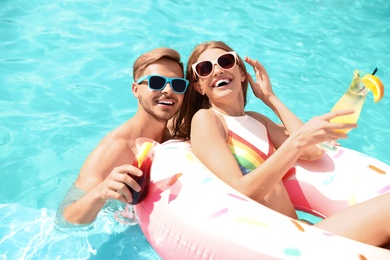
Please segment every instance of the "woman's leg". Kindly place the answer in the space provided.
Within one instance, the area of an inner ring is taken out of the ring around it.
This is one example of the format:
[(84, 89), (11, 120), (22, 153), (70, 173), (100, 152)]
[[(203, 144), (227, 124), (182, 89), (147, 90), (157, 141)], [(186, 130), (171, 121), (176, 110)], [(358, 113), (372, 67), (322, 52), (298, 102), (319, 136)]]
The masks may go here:
[(342, 236), (365, 243), (377, 246), (388, 246), (390, 242), (390, 192), (350, 207), (329, 217), (318, 223), (314, 226), (333, 233)]

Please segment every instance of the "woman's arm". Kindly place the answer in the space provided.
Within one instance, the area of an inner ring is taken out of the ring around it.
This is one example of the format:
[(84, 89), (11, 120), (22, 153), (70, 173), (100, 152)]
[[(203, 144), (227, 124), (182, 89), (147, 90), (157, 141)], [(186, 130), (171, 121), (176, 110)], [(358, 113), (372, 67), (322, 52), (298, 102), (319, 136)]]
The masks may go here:
[[(235, 189), (253, 199), (260, 202), (276, 185), (301, 156), (305, 148), (327, 140), (334, 135), (334, 129), (346, 128), (350, 128), (351, 124), (342, 124), (328, 123), (331, 118), (345, 114), (345, 111), (337, 111), (316, 117), (310, 120), (298, 130), (284, 141), (274, 153), (258, 167), (250, 173), (243, 175), (227, 144), (227, 133), (219, 115), (217, 115), (211, 110), (201, 109), (194, 115), (191, 126), (191, 141), (194, 153), (208, 168), (222, 180)], [(265, 119), (269, 123), (273, 121), (263, 118), (260, 122), (264, 123)]]
[(233, 188), (257, 201), (261, 201), (274, 187), (281, 179), (285, 173), (292, 167), (299, 156), (301, 147), (298, 146), (299, 143), (293, 140), (286, 141), (286, 145), (282, 147), (269, 158), (259, 167), (250, 173), (243, 175), (227, 144), (227, 134), (219, 115), (217, 115), (211, 110), (206, 110), (202, 109), (197, 112), (193, 118), (191, 130), (191, 141), (193, 150), (196, 156), (215, 174), (222, 180)]
[[(269, 77), (264, 67), (256, 60), (246, 57), (245, 61), (253, 67), (256, 77), (256, 83), (248, 72), (248, 80), (256, 97), (260, 98), (264, 103), (272, 109), (282, 122), (285, 128), (284, 130), (275, 124), (271, 122), (267, 125), (268, 132), (270, 133), (272, 141), (276, 148), (279, 148), (288, 136), (296, 132), (304, 123), (289, 109), (285, 106), (273, 92)], [(324, 152), (315, 145), (304, 148), (300, 159), (311, 160), (319, 159)]]

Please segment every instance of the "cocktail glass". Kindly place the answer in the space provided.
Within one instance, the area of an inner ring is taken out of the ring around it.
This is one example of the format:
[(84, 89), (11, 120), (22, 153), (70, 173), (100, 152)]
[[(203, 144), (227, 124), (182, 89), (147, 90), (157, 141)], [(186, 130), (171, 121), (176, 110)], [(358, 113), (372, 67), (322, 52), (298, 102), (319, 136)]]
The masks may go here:
[[(348, 109), (354, 109), (354, 113), (352, 114), (337, 117), (332, 119), (330, 122), (339, 123), (348, 123), (352, 124), (357, 123), (361, 113), (364, 102), (369, 91), (370, 91), (372, 87), (370, 84), (370, 88), (367, 88), (368, 83), (366, 79), (370, 78), (366, 75), (362, 78), (358, 70), (355, 70), (353, 78), (351, 83), (348, 89), (343, 96), (339, 99), (331, 110), (332, 111)], [(321, 145), (325, 150), (330, 151), (337, 151), (337, 146), (335, 141), (322, 142)], [(342, 133), (347, 133), (352, 129), (337, 129), (336, 131)], [(371, 75), (375, 75), (377, 68), (376, 68)], [(375, 98), (375, 102), (379, 101), (380, 97), (377, 101)], [(383, 91), (383, 84), (382, 86), (382, 93)], [(366, 85), (363, 82), (367, 82)]]
[(137, 138), (135, 142), (136, 146), (136, 157), (132, 165), (142, 170), (143, 173), (141, 177), (135, 176), (131, 177), (140, 185), (141, 189), (139, 192), (137, 192), (128, 186), (133, 198), (132, 202), (128, 203), (125, 208), (121, 210), (117, 210), (114, 215), (118, 222), (129, 225), (135, 225), (139, 223), (138, 218), (134, 210), (133, 206), (143, 201), (148, 193), (150, 181), (150, 174), (151, 166), (154, 154), (154, 150), (158, 143), (152, 139), (144, 138)]

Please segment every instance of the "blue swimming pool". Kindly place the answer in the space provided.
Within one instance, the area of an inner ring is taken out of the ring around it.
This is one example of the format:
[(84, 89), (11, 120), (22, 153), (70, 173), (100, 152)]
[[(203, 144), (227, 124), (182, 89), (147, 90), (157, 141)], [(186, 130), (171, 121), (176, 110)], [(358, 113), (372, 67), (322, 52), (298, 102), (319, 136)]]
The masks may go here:
[[(93, 227), (70, 231), (60, 230), (52, 223), (56, 208), (67, 190), (78, 175), (78, 171), (89, 153), (106, 133), (131, 117), (136, 109), (136, 100), (131, 93), (132, 62), (142, 53), (155, 47), (168, 46), (177, 49), (186, 60), (193, 47), (199, 42), (207, 40), (224, 40), (242, 56), (248, 55), (261, 61), (268, 71), (276, 93), (305, 122), (312, 117), (327, 112), (347, 88), (352, 78), (352, 70), (359, 69), (369, 72), (378, 67), (378, 75), (387, 88), (390, 84), (390, 2), (386, 0), (304, 1), (203, 1), (176, 0), (172, 1), (118, 1), (66, 0), (52, 1), (2, 0), (0, 4), (0, 245), (0, 259), (160, 259), (147, 242), (139, 228), (121, 226), (112, 219), (109, 212), (103, 212)], [(350, 133), (349, 139), (339, 142), (344, 146), (360, 151), (390, 164), (390, 119), (390, 97), (386, 94), (380, 102), (374, 104), (371, 93), (367, 99), (357, 128)], [(251, 95), (247, 108), (261, 112), (274, 119), (272, 112)]]

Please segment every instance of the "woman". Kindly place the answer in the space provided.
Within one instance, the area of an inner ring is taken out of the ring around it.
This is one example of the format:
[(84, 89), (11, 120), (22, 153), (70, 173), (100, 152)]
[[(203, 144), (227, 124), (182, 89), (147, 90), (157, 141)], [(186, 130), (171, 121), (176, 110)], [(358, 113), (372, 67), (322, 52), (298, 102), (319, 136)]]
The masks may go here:
[[(267, 72), (260, 63), (247, 57), (244, 61), (254, 68), (257, 82), (247, 73), (243, 60), (228, 46), (222, 42), (206, 42), (196, 46), (189, 58), (187, 65), (187, 78), (190, 82), (174, 131), (177, 137), (191, 140), (193, 151), (202, 162), (215, 174), (225, 182), (240, 192), (272, 209), (293, 218), (297, 216), (282, 181), (283, 176), (292, 168), (298, 159), (313, 160), (320, 158), (324, 152), (316, 146), (322, 142), (347, 137), (347, 135), (333, 130), (338, 129), (356, 128), (356, 124), (329, 123), (332, 118), (353, 113), (353, 110), (335, 111), (312, 119), (304, 124), (281, 102), (273, 92)], [(390, 219), (390, 193), (350, 208), (316, 224), (316, 226), (331, 232), (372, 245), (383, 246), (390, 242), (390, 225), (384, 226)], [(282, 122), (282, 126), (275, 123), (260, 113), (245, 111), (248, 81), (256, 97), (260, 99), (275, 112)]]

